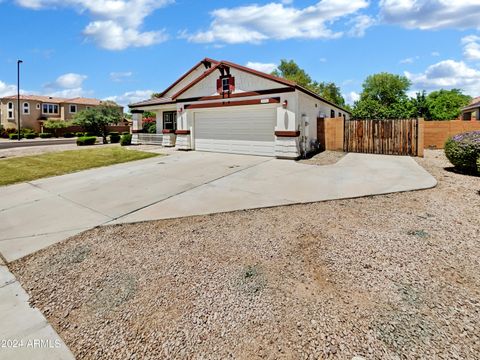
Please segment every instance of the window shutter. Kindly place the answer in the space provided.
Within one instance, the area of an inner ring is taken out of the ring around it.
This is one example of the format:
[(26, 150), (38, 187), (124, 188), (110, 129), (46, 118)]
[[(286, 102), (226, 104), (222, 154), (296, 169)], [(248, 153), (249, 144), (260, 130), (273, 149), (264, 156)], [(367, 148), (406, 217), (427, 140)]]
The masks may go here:
[(230, 92), (234, 92), (235, 88), (235, 79), (234, 77), (230, 77), (229, 80), (229, 88)]
[(222, 79), (218, 78), (220, 79), (217, 79), (217, 91), (220, 95), (223, 91), (222, 86)]

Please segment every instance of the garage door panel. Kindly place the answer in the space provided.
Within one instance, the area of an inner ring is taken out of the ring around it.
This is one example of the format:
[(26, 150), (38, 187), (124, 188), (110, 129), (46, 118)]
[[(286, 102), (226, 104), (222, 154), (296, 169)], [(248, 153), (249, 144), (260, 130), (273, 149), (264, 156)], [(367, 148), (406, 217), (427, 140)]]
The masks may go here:
[(234, 109), (199, 112), (195, 113), (195, 149), (202, 151), (211, 151), (244, 154), (250, 154), (270, 156), (274, 156), (274, 130), (276, 119), (276, 108), (271, 108), (240, 110)]

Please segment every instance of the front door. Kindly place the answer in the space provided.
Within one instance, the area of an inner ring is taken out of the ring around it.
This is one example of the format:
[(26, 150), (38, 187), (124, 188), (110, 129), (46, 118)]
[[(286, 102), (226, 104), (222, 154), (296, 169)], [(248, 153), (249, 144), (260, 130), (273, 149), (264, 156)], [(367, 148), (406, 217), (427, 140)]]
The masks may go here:
[(177, 112), (175, 111), (166, 111), (168, 112), (163, 112), (163, 129), (169, 130), (173, 130), (173, 131), (177, 130)]

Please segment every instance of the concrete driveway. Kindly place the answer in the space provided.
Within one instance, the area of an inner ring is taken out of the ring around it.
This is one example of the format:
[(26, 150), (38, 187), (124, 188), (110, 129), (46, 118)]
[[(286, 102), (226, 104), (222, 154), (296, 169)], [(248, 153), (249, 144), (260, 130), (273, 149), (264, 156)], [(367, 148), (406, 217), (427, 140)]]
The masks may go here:
[(436, 180), (411, 158), (361, 154), (349, 154), (335, 165), (321, 166), (301, 164), (291, 161), (251, 156), (195, 152), (176, 152), (171, 155), (50, 178), (0, 188), (0, 252), (7, 261), (12, 261), (98, 225), (133, 222), (212, 213), (363, 196), (429, 188), (436, 185)]

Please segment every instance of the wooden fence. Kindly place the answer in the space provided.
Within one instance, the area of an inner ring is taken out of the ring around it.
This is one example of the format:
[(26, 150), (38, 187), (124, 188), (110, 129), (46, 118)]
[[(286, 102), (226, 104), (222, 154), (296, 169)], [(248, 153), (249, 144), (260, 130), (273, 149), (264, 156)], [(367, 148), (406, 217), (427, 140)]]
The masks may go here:
[(419, 155), (419, 147), (423, 148), (423, 144), (419, 144), (419, 121), (415, 119), (407, 120), (352, 120), (344, 122), (344, 151), (351, 152), (396, 155), (406, 155), (415, 156)]

